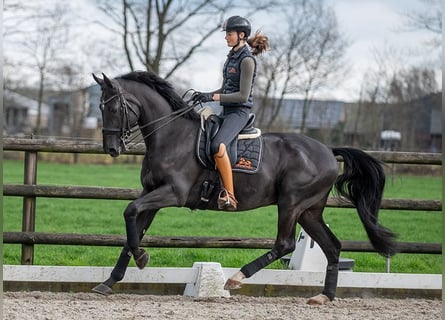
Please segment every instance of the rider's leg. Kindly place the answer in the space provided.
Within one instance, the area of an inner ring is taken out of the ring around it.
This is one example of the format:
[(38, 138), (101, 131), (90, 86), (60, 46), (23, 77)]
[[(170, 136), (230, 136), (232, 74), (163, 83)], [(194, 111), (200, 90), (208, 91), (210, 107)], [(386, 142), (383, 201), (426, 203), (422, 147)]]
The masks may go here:
[(214, 154), (214, 158), (216, 165), (217, 170), (219, 171), (224, 188), (220, 193), (218, 200), (218, 208), (233, 211), (237, 210), (237, 201), (234, 195), (234, 188), (233, 181), (232, 168), (231, 163), (226, 150), (226, 146), (221, 143), (219, 146), (218, 153)]
[(243, 107), (224, 107), (223, 116), (223, 121), (219, 130), (215, 137), (213, 139), (211, 145), (211, 151), (215, 161), (216, 167), (220, 174), (225, 189), (220, 194), (220, 198), (218, 201), (219, 208), (233, 211), (237, 209), (237, 201), (234, 195), (232, 168), (226, 148), (230, 142), (234, 140), (238, 134), (246, 124), (249, 118), (249, 108)]

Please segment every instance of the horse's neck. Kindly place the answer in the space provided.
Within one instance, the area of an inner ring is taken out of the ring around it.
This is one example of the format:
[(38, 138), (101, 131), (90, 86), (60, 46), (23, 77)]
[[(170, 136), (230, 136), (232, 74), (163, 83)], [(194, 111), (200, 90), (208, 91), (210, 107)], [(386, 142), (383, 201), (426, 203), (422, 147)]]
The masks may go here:
[(136, 96), (140, 103), (140, 114), (138, 123), (145, 141), (147, 147), (154, 142), (168, 143), (171, 144), (177, 141), (182, 141), (181, 137), (190, 136), (199, 128), (199, 122), (187, 119), (181, 116), (178, 117), (173, 114), (174, 110), (162, 96), (156, 91), (141, 85), (141, 87), (136, 90), (132, 90), (134, 95)]
[(145, 142), (147, 147), (155, 141), (162, 143), (175, 144), (173, 143), (180, 142), (185, 143), (182, 138), (189, 136), (195, 132), (197, 133), (197, 130), (199, 126), (199, 122), (195, 122), (180, 116), (173, 115), (173, 109), (163, 101), (161, 103), (153, 101), (149, 102), (144, 104), (139, 121), (139, 126), (144, 137), (146, 137)]

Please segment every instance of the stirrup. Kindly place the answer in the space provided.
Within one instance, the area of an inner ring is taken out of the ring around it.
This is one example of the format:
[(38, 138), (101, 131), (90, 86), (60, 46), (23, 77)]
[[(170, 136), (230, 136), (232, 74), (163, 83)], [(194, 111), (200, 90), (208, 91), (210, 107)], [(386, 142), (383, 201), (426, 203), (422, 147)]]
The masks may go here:
[(221, 209), (231, 211), (236, 211), (238, 202), (235, 198), (234, 195), (229, 192), (225, 189), (222, 189), (219, 194), (218, 201), (217, 199), (218, 208)]

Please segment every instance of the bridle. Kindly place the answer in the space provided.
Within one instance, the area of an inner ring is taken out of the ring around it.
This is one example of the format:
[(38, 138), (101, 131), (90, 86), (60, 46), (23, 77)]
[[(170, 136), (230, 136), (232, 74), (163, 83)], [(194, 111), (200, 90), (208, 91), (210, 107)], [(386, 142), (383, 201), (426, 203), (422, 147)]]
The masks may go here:
[(102, 113), (103, 113), (105, 109), (105, 105), (110, 102), (117, 98), (119, 99), (120, 110), (122, 122), (120, 128), (112, 128), (102, 127), (102, 135), (111, 135), (120, 134), (119, 138), (124, 148), (124, 150), (128, 150), (128, 145), (130, 136), (134, 131), (133, 129), (135, 126), (132, 127), (130, 123), (129, 111), (135, 114), (138, 119), (139, 115), (130, 104), (125, 97), (122, 91), (120, 89), (117, 93), (105, 100), (101, 99), (99, 107)]
[[(136, 115), (136, 118), (139, 118), (139, 114), (134, 109), (125, 97), (120, 88), (118, 92), (105, 100), (101, 99), (100, 106), (101, 111), (103, 112), (106, 104), (117, 98), (119, 99), (120, 108), (122, 123), (120, 128), (109, 128), (103, 127), (102, 130), (103, 135), (111, 135), (120, 134), (120, 139), (125, 151), (128, 151), (130, 143), (137, 144), (136, 140), (140, 141), (144, 140), (159, 130), (175, 120), (181, 117), (192, 110), (196, 107), (196, 103), (189, 104), (189, 100), (186, 106), (171, 113), (143, 125), (139, 125), (139, 133), (132, 135), (136, 130), (135, 129), (138, 125), (131, 126), (130, 122), (129, 111)], [(160, 123), (161, 124), (150, 131), (146, 134), (142, 136), (141, 129), (154, 125)]]

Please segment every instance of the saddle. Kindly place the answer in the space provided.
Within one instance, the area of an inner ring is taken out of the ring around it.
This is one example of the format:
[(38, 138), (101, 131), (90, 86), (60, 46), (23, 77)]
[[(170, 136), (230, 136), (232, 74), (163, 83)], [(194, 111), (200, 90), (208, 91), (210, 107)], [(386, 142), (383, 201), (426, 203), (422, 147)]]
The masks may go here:
[[(232, 166), (233, 171), (252, 173), (257, 172), (261, 161), (262, 143), (261, 131), (253, 126), (255, 116), (253, 113), (249, 115), (249, 119), (246, 125), (235, 139), (227, 146), (227, 150)], [(215, 163), (210, 150), (210, 145), (212, 140), (219, 130), (223, 119), (213, 113), (203, 121), (203, 125), (199, 129), (197, 145), (197, 156), (200, 163), (206, 168), (215, 170)]]

